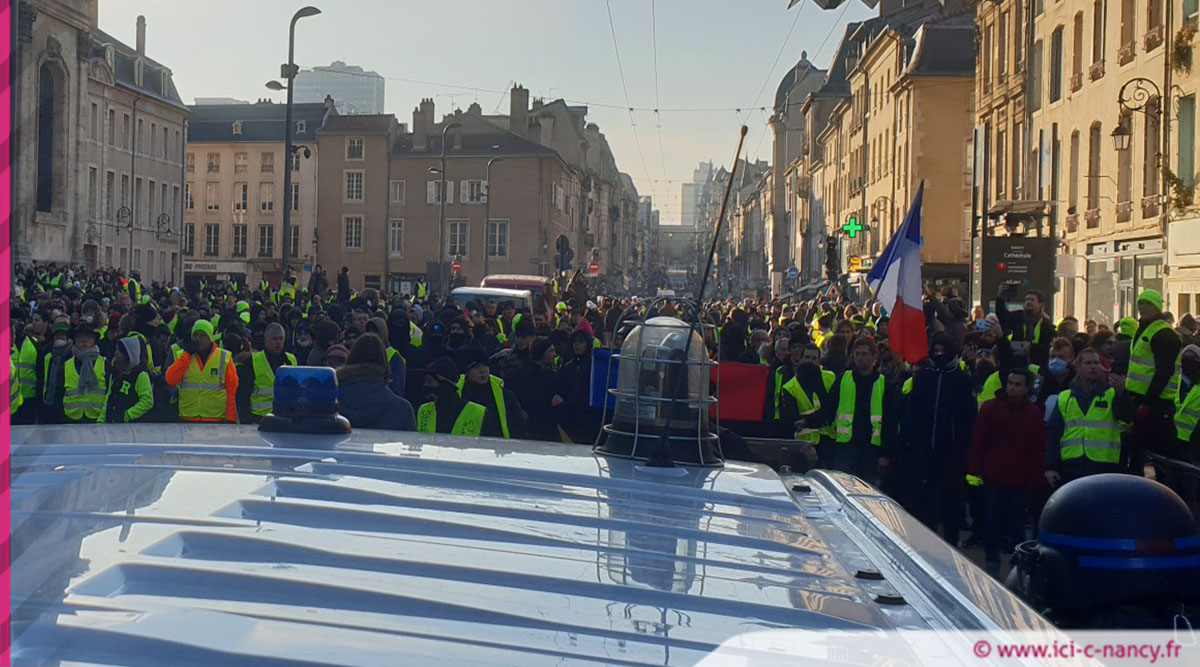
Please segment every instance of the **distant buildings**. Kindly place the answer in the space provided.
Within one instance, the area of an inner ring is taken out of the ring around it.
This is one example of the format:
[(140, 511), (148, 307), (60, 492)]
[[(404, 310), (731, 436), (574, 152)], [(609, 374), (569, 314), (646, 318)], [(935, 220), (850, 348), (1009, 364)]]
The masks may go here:
[(347, 64), (341, 61), (334, 61), (328, 66), (316, 67), (310, 70), (301, 70), (294, 80), (294, 102), (322, 103), (327, 95), (334, 98), (337, 112), (342, 115), (359, 114), (384, 114), (384, 99), (385, 83), (383, 77), (374, 71), (366, 71), (361, 67)]
[(701, 203), (707, 194), (706, 189), (710, 182), (713, 171), (713, 163), (709, 161), (700, 163), (693, 173), (692, 182), (681, 184), (681, 226), (695, 228), (699, 221)]
[(13, 132), (14, 182), (11, 234), (13, 261), (51, 261), (84, 263), (90, 270), (101, 266), (140, 270), (144, 281), (179, 280), (184, 143), (183, 130), (188, 113), (176, 89), (170, 69), (146, 56), (146, 20), (139, 16), (133, 48), (98, 29), (98, 0), (28, 0), (17, 5)]

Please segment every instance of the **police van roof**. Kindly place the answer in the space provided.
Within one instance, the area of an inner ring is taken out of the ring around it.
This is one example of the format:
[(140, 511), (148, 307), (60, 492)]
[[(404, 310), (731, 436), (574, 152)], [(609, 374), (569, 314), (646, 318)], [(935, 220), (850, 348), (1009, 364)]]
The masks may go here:
[(139, 665), (151, 654), (166, 664), (381, 664), (399, 659), (529, 665), (581, 658), (628, 663), (692, 664), (735, 634), (784, 627), (814, 629), (1043, 628), (1046, 622), (883, 496), (850, 476), (820, 473), (783, 479), (767, 467), (730, 462), (723, 468), (651, 469), (628, 459), (597, 457), (586, 446), (364, 430), (340, 438), (260, 434), (252, 426), (160, 425), (14, 428), (12, 436), (12, 595), (15, 659)]

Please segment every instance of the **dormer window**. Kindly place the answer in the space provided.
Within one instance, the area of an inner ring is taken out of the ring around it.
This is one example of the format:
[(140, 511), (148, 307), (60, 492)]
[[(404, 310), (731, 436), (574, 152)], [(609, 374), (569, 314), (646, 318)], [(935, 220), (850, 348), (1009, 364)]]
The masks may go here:
[(295, 132), (298, 134), (302, 134), (306, 132), (306, 121), (302, 120), (296, 121), (295, 128)]
[(161, 72), (160, 81), (161, 93), (164, 97), (168, 97), (169, 92), (170, 74), (165, 70)]
[(134, 84), (140, 88), (143, 84), (144, 63), (140, 60), (136, 60), (134, 66)]
[(240, 136), (242, 133), (242, 121), (234, 121), (232, 124), (232, 132), (234, 136)]

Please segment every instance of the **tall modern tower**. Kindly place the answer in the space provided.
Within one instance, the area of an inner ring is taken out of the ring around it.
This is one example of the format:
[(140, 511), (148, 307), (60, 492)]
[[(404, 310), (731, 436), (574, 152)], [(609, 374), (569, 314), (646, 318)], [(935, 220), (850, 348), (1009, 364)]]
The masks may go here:
[(328, 66), (316, 67), (309, 70), (301, 70), (295, 79), (295, 103), (311, 102), (322, 103), (327, 95), (333, 98), (337, 112), (342, 115), (359, 114), (384, 114), (384, 99), (385, 83), (383, 77), (377, 73), (340, 61), (334, 61)]

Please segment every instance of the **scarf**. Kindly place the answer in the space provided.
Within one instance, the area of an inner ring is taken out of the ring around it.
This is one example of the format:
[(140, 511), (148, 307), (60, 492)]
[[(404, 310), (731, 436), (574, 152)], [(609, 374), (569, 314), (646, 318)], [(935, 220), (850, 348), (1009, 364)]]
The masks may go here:
[(69, 342), (65, 345), (60, 347), (52, 347), (50, 354), (51, 359), (45, 380), (44, 394), (47, 404), (51, 402), (57, 394), (62, 375), (62, 366), (71, 355), (73, 349)]
[(91, 393), (98, 392), (100, 388), (99, 380), (95, 373), (95, 361), (99, 358), (100, 352), (98, 346), (94, 345), (90, 348), (82, 351), (72, 348), (71, 353), (75, 360), (79, 361), (79, 382), (76, 389), (76, 393)]

